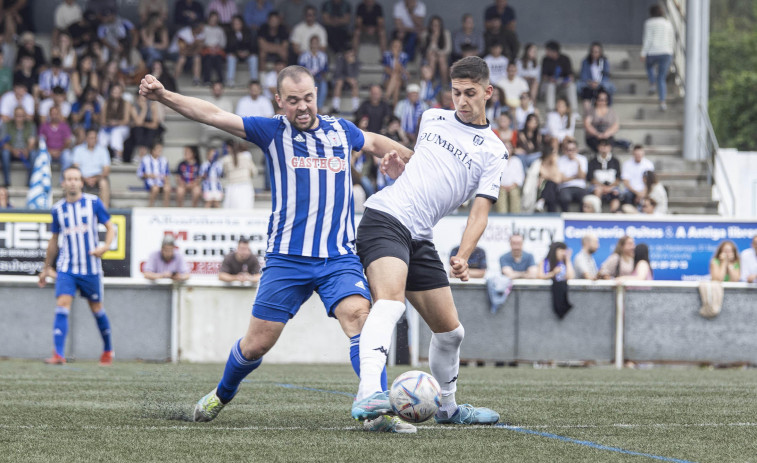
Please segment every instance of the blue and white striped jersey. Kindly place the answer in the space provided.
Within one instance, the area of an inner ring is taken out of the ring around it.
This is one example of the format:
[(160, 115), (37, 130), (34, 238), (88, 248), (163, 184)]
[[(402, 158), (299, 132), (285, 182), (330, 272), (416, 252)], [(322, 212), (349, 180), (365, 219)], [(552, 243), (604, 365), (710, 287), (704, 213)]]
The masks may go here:
[[(137, 171), (137, 176), (145, 181), (145, 184), (150, 187), (155, 186), (161, 187), (165, 186), (166, 181), (170, 174), (169, 162), (165, 156), (161, 156), (156, 159), (150, 154), (143, 156)], [(146, 178), (148, 174), (154, 175), (157, 177), (150, 178)]]
[(319, 123), (315, 130), (300, 131), (292, 126), (285, 117), (280, 115), (273, 118), (247, 117), (243, 118), (247, 139), (260, 147), (268, 158), (268, 166), (272, 192), (272, 213), (269, 221), (267, 253), (272, 253), (323, 258), (354, 253), (355, 227), (351, 167), (351, 152), (362, 150), (364, 143), (364, 135), (353, 123), (340, 118), (318, 115)]
[(89, 254), (99, 245), (98, 232), (98, 224), (109, 222), (110, 216), (100, 199), (95, 195), (84, 193), (78, 201), (71, 203), (63, 199), (54, 204), (52, 211), (52, 233), (59, 235), (59, 252), (57, 264), (57, 271), (77, 275), (102, 275), (101, 259)]
[(200, 167), (200, 175), (202, 178), (202, 192), (223, 192), (223, 187), (221, 182), (221, 178), (223, 175), (223, 167), (220, 155), (216, 154), (212, 159), (212, 161), (205, 161)]

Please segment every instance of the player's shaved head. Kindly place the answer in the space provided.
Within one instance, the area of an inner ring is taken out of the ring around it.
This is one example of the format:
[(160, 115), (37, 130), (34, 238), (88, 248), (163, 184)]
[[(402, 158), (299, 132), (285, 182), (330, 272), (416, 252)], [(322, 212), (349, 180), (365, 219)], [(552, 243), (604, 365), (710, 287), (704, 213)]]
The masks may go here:
[(485, 86), (489, 85), (489, 79), (490, 75), (487, 63), (481, 58), (477, 56), (468, 56), (457, 61), (451, 66), (450, 73), (450, 77), (452, 80), (457, 79), (466, 79)]
[(280, 95), (281, 93), (282, 82), (289, 77), (294, 83), (299, 83), (303, 78), (308, 77), (314, 82), (314, 78), (311, 72), (306, 68), (302, 66), (297, 65), (293, 65), (285, 68), (280, 71), (277, 78), (277, 91)]

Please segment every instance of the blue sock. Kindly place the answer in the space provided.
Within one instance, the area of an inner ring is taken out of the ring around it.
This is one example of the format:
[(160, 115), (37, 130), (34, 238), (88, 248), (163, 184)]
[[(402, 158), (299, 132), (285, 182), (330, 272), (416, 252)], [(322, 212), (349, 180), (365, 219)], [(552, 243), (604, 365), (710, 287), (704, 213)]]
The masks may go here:
[(242, 380), (254, 370), (262, 364), (262, 358), (252, 361), (248, 360), (242, 354), (240, 346), (241, 339), (236, 342), (232, 348), (221, 380), (218, 384), (216, 394), (224, 404), (229, 402), (235, 395)]
[(68, 319), (69, 310), (64, 307), (58, 306), (55, 311), (56, 315), (54, 323), (54, 348), (57, 355), (64, 357), (65, 343), (69, 324)]
[[(353, 369), (359, 378), (360, 376), (360, 365), (359, 346), (360, 334), (359, 334), (350, 338), (350, 357)], [(381, 375), (381, 386), (383, 391), (388, 390), (387, 379), (387, 375), (386, 368), (384, 365)]]
[(98, 327), (100, 331), (104, 344), (104, 351), (112, 351), (111, 340), (111, 331), (109, 321), (106, 314), (104, 309), (100, 309), (98, 312), (94, 313)]

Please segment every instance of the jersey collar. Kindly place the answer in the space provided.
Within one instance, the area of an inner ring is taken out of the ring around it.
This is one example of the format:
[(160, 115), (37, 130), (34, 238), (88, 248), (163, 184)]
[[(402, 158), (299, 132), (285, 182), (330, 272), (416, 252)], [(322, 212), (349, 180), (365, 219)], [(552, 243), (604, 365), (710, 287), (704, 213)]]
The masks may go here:
[(485, 129), (489, 127), (489, 122), (487, 118), (486, 120), (486, 124), (479, 124), (467, 123), (461, 120), (458, 116), (456, 111), (454, 111), (454, 115), (456, 120), (460, 123), (466, 126), (478, 129)]

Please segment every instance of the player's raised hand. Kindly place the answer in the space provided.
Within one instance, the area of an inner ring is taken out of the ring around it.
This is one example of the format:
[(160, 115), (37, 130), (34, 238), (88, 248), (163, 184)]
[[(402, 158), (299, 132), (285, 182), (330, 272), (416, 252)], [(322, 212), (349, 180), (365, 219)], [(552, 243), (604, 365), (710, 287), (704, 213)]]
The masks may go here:
[(469, 277), (468, 266), (467, 260), (461, 258), (453, 255), (450, 259), (451, 273), (453, 277), (458, 278), (462, 281), (468, 281)]
[(156, 78), (152, 74), (147, 74), (141, 81), (139, 88), (139, 94), (151, 100), (157, 101), (161, 95), (165, 90), (163, 84)]
[(381, 162), (380, 169), (383, 174), (388, 175), (392, 180), (396, 179), (403, 173), (405, 166), (405, 162), (401, 158), (396, 150), (392, 150), (384, 155)]

